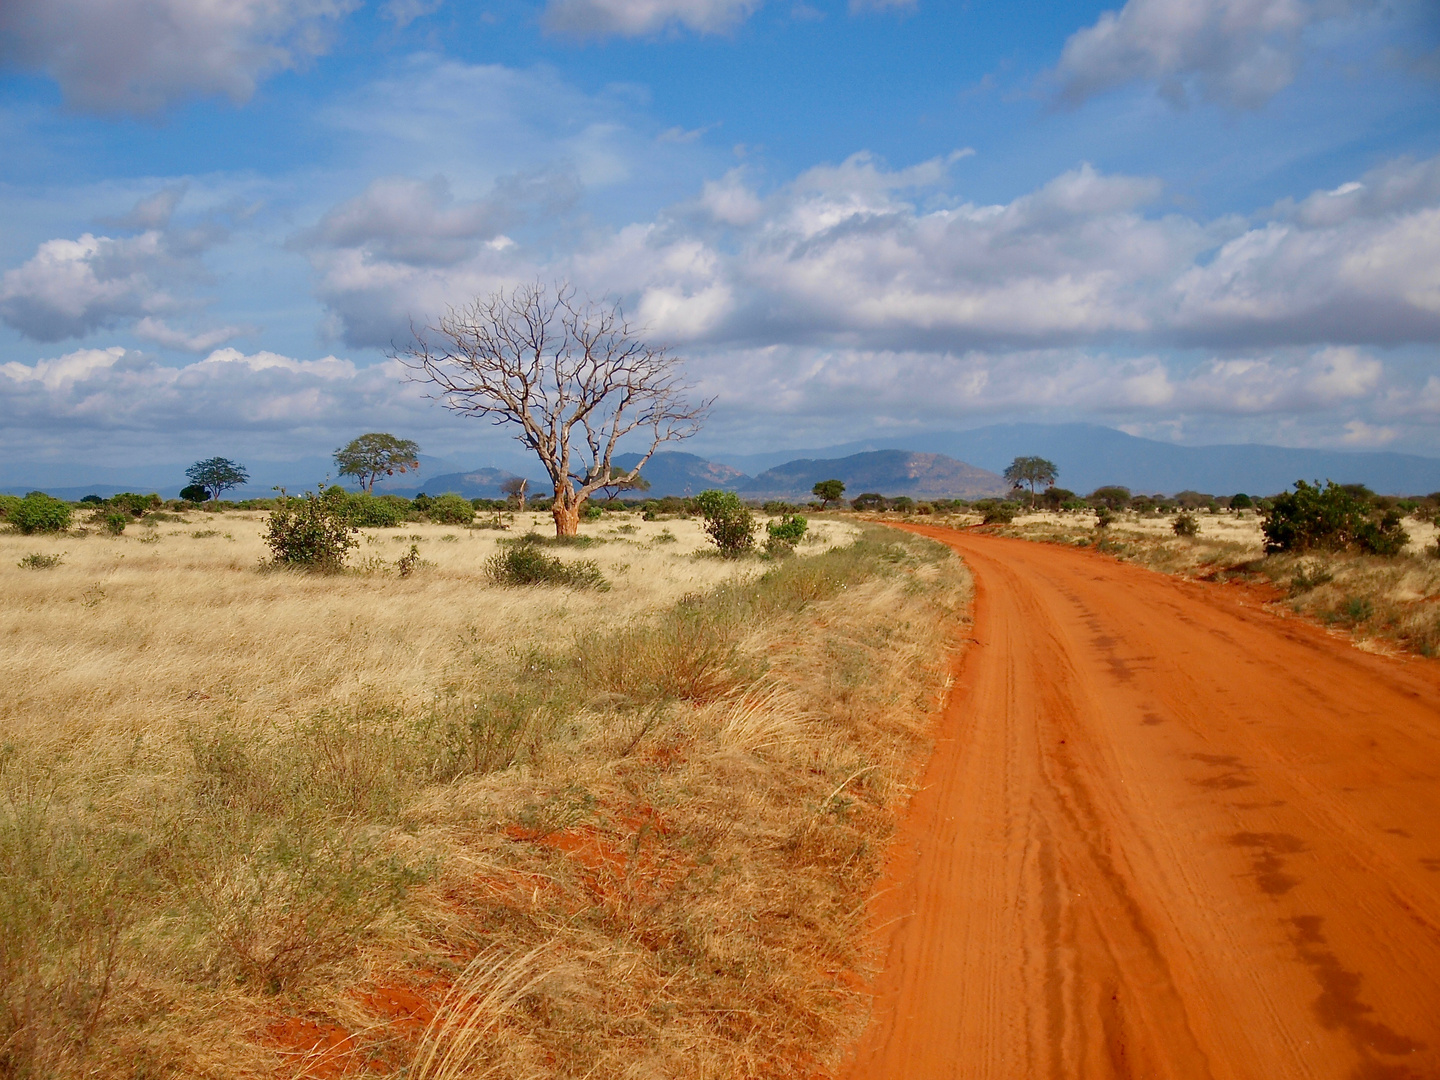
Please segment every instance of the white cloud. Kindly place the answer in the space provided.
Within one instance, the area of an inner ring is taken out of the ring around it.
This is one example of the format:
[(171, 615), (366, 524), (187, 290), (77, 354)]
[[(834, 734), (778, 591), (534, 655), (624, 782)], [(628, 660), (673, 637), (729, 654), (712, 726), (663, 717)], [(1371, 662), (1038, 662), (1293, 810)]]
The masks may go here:
[(99, 113), (149, 113), (193, 96), (223, 95), (238, 103), (248, 100), (260, 80), (325, 52), (333, 24), (357, 6), (357, 0), (27, 0), (7, 0), (0, 8), (0, 63), (44, 71), (59, 83), (69, 103)]
[(33, 257), (20, 267), (6, 272), (0, 282), (0, 319), (34, 340), (47, 341), (83, 336), (94, 330), (117, 325), (122, 320), (176, 309), (178, 303), (154, 279), (154, 272), (167, 260), (160, 233), (152, 230), (131, 238), (114, 239), (85, 233), (75, 240), (56, 239), (41, 244)]
[(1361, 6), (1358, 0), (1127, 0), (1122, 10), (1104, 12), (1095, 24), (1073, 34), (1067, 41), (1054, 74), (1062, 100), (1075, 104), (1119, 86), (1141, 80), (1156, 83), (1162, 96), (1181, 105), (1192, 95), (1233, 108), (1258, 108), (1294, 80), (1300, 63), (1304, 30), (1316, 22), (1350, 13)]
[(232, 348), (218, 349), (203, 359), (179, 366), (163, 365), (145, 354), (114, 347), (105, 349), (85, 349), (30, 364), (13, 362), (0, 365), (0, 419), (18, 431), (26, 428), (57, 432), (83, 426), (90, 436), (107, 431), (150, 432), (165, 439), (185, 432), (286, 431), (301, 429), (350, 429), (360, 417), (412, 417), (426, 409), (418, 388), (405, 384), (400, 366), (389, 361), (363, 368), (332, 355), (315, 360), (301, 360), (265, 351), (247, 354)]
[(145, 316), (132, 328), (137, 337), (164, 347), (192, 353), (206, 353), (235, 338), (254, 334), (257, 328), (227, 325), (206, 330), (192, 332), (173, 327), (162, 320), (151, 316)]
[(199, 257), (228, 234), (212, 216), (187, 225), (176, 225), (172, 216), (184, 192), (183, 187), (170, 187), (139, 201), (129, 213), (110, 223), (125, 228), (142, 228), (136, 235), (111, 237), (87, 232), (75, 239), (58, 238), (41, 243), (30, 260), (0, 276), (0, 320), (34, 340), (50, 342), (77, 337), (139, 319), (144, 320), (151, 340), (162, 342), (171, 331), (155, 317), (196, 305), (184, 295), (205, 275)]
[(615, 36), (635, 37), (653, 35), (669, 29), (683, 28), (700, 33), (724, 33), (738, 26), (759, 8), (763, 0), (550, 0), (544, 18), (547, 28), (560, 34), (588, 38)]
[(384, 16), (396, 23), (397, 27), (404, 28), (414, 21), (438, 10), (443, 4), (445, 0), (385, 0), (380, 9)]

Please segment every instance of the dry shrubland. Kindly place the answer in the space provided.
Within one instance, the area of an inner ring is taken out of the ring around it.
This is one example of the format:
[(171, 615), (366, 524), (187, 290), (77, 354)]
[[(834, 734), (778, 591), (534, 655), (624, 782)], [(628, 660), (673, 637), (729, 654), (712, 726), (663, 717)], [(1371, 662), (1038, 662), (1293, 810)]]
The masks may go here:
[[(1433, 522), (1408, 518), (1403, 523), (1410, 540), (1401, 556), (1385, 557), (1352, 552), (1314, 550), (1301, 553), (1266, 554), (1258, 515), (1246, 512), (1197, 515), (1200, 533), (1192, 538), (1176, 537), (1171, 528), (1172, 517), (1124, 512), (1105, 530), (1097, 530), (1090, 513), (1039, 513), (1022, 515), (999, 532), (1047, 542), (1090, 545), (1114, 557), (1165, 572), (1214, 581), (1241, 581), (1275, 588), (1273, 603), (1351, 635), (1363, 647), (1384, 649), (1395, 645), (1431, 658), (1440, 654), (1440, 559), (1437, 555), (1437, 531)], [(971, 524), (979, 520), (956, 517), (953, 524)]]
[[(0, 635), (0, 1077), (588, 1076), (766, 1076), (822, 1073), (864, 1017), (862, 918), (894, 816), (923, 757), (946, 643), (968, 607), (968, 577), (948, 551), (915, 538), (828, 520), (791, 559), (727, 561), (708, 555), (697, 523), (609, 517), (585, 529), (590, 545), (555, 555), (594, 561), (610, 590), (496, 586), (484, 574), (500, 533), (424, 525), (368, 532), (343, 576), (263, 568), (263, 515), (227, 513), (112, 536), (0, 537)], [(415, 546), (408, 577), (395, 566)]]

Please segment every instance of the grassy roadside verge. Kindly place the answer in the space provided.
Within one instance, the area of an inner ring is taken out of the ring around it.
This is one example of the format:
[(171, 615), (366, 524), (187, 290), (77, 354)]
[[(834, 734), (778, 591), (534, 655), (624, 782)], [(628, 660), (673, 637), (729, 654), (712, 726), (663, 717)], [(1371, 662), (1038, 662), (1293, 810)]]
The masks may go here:
[[(620, 620), (598, 617), (611, 598), (552, 593), (527, 609), (510, 592), (455, 578), (433, 596), (531, 625), (501, 649), (505, 628), (479, 625), (408, 659), (432, 672), (423, 695), (368, 685), (307, 708), (249, 708), (216, 692), (215, 705), (166, 722), (117, 724), (71, 707), (45, 713), (18, 672), (5, 688), (6, 725), (0, 768), (0, 1076), (77, 1076), (776, 1076), (822, 1071), (864, 1017), (856, 973), (865, 899), (920, 756), (942, 678), (943, 649), (968, 609), (968, 576), (943, 546), (872, 527), (854, 544), (769, 565)], [(352, 659), (318, 645), (286, 680), (336, 683)], [(234, 566), (225, 591), (276, 590), (277, 579)], [(426, 585), (411, 579), (370, 583), (378, 606)], [(55, 604), (88, 604), (80, 590), (74, 600), (37, 594), (25, 617), (39, 626)], [(322, 579), (297, 579), (312, 608), (340, 602)], [(174, 656), (156, 669), (205, 663), (173, 639)], [(118, 628), (157, 614), (140, 608), (114, 617)], [(285, 649), (284, 626), (272, 627), (273, 649)]]
[[(1109, 528), (1097, 531), (1089, 514), (1035, 514), (1018, 518), (1008, 526), (988, 526), (986, 530), (1036, 541), (1089, 547), (1122, 561), (1197, 580), (1241, 583), (1265, 589), (1268, 604), (1350, 635), (1361, 648), (1384, 650), (1399, 649), (1429, 658), (1440, 656), (1440, 558), (1435, 557), (1435, 537), (1430, 526), (1406, 521), (1413, 538), (1409, 550), (1399, 556), (1385, 557), (1349, 552), (1311, 551), (1300, 554), (1265, 554), (1256, 516), (1201, 516), (1201, 533), (1195, 537), (1176, 537), (1159, 521), (1131, 513), (1122, 515)], [(951, 525), (972, 524), (975, 520), (955, 519)]]

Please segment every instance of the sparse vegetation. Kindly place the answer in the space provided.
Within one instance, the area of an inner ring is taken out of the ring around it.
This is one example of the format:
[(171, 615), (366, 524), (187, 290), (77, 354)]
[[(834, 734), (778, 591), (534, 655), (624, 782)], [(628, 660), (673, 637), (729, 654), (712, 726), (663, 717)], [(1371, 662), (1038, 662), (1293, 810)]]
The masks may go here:
[(1177, 515), (1171, 526), (1172, 531), (1177, 537), (1186, 538), (1192, 538), (1198, 536), (1200, 532), (1199, 522), (1193, 513), (1186, 511)]
[(324, 573), (336, 573), (342, 570), (349, 551), (358, 546), (355, 536), (358, 530), (350, 518), (348, 501), (343, 489), (333, 488), (295, 497), (284, 496), (268, 518), (266, 540), (271, 550), (274, 563)]
[(504, 586), (553, 585), (582, 589), (605, 589), (609, 587), (595, 562), (590, 560), (567, 562), (548, 554), (530, 537), (523, 537), (494, 554), (487, 564), (487, 571), (493, 583)]
[(1304, 552), (1317, 549), (1359, 551), (1377, 555), (1396, 555), (1405, 548), (1408, 540), (1398, 509), (1379, 507), (1351, 487), (1329, 482), (1323, 487), (1297, 480), (1294, 492), (1278, 494), (1263, 515), (1266, 552)]
[(754, 548), (756, 524), (753, 513), (734, 492), (707, 490), (696, 495), (695, 501), (705, 521), (705, 529), (722, 555), (728, 558), (737, 558)]
[[(942, 672), (933, 666), (964, 605), (963, 569), (934, 545), (884, 536), (834, 550), (817, 543), (782, 563), (689, 558), (706, 543), (698, 521), (666, 522), (675, 541), (597, 546), (604, 574), (627, 584), (608, 593), (493, 588), (483, 563), (503, 545), (483, 533), (432, 546), (436, 566), (410, 578), (254, 574), (266, 531), (263, 515), (225, 512), (222, 536), (160, 546), (141, 560), (122, 558), (131, 541), (74, 540), (66, 562), (43, 576), (11, 569), (0, 617), (10, 647), (0, 653), (0, 953), (8, 1075), (74, 1080), (82, 1076), (297, 1076), (622, 1075), (638, 1066), (668, 1078), (792, 1076), (826, 1069), (864, 1017), (863, 903), (914, 770)], [(421, 524), (406, 547), (440, 539), (444, 527)], [(12, 565), (26, 541), (10, 534)]]
[(17, 564), (20, 568), (33, 569), (49, 569), (61, 565), (65, 553), (49, 553), (31, 552), (22, 557)]
[(69, 504), (38, 491), (28, 493), (9, 507), (6, 517), (10, 524), (22, 534), (51, 533), (64, 532), (70, 528), (73, 512)]

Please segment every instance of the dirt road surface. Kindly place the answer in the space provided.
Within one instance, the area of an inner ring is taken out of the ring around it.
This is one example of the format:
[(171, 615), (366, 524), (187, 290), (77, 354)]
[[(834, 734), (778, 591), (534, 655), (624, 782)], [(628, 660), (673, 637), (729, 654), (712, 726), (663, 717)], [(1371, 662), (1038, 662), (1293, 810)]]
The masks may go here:
[(848, 1080), (1147, 1078), (1349, 1078), (1357, 1080), (1440, 1077), (1440, 664), (1371, 656), (1313, 626), (1267, 613), (1242, 589), (1184, 582), (1077, 550), (933, 528), (917, 529), (958, 549), (977, 577), (975, 638), (959, 667), (937, 750), (896, 845), (875, 915), (890, 937), (873, 1020), (847, 1065)]

